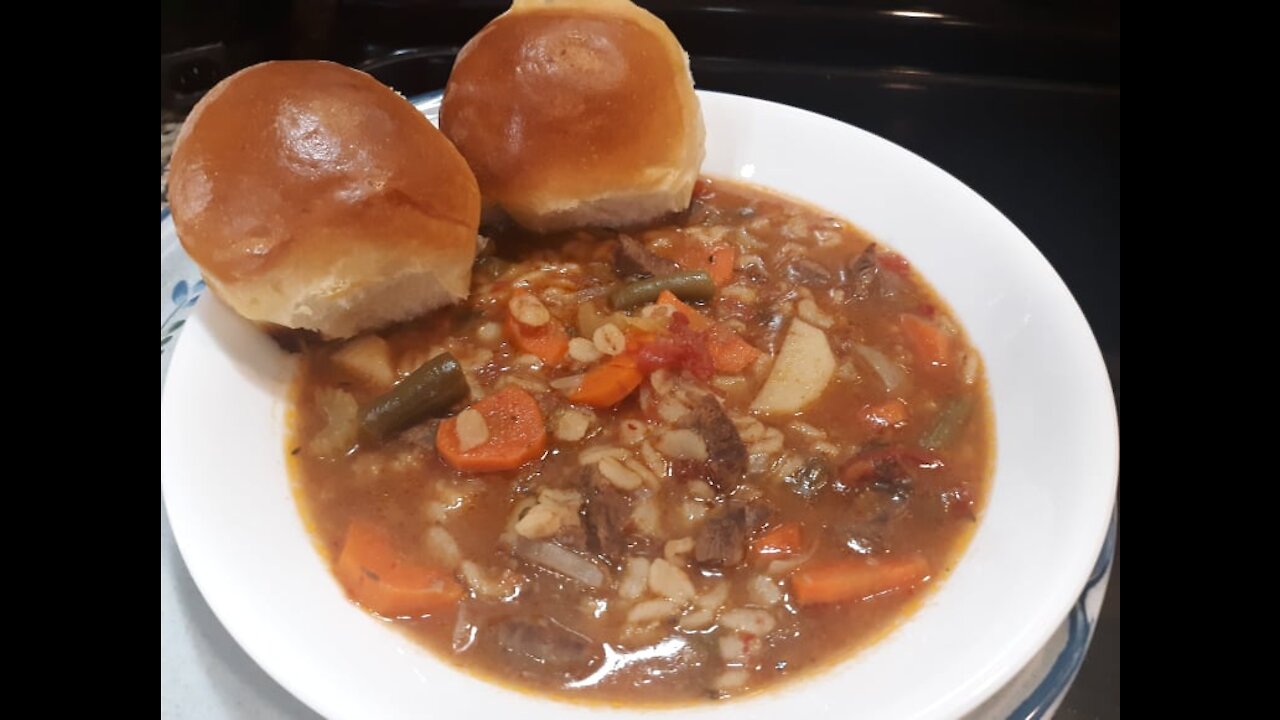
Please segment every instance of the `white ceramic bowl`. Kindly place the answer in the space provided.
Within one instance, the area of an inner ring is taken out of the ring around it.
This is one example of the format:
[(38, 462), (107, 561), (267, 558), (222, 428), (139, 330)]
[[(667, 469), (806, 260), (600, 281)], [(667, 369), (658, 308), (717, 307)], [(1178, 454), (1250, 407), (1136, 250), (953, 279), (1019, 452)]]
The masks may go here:
[(212, 609), (246, 651), (287, 689), (330, 718), (519, 717), (523, 720), (654, 716), (776, 719), (780, 717), (957, 718), (971, 710), (1010, 679), (1043, 645), (1075, 602), (1099, 553), (1111, 512), (1118, 466), (1118, 439), (1113, 397), (1098, 347), (1080, 309), (1048, 262), (1010, 221), (958, 180), (899, 146), (838, 121), (775, 103), (702, 91), (708, 150), (703, 172), (751, 181), (808, 201), (852, 221), (906, 255), (952, 306), (985, 358), (995, 409), (998, 463), (988, 506), (968, 552), (953, 574), (910, 620), (880, 643), (829, 670), (747, 699), (668, 710), (627, 711), (561, 703), (489, 684), (456, 669), (347, 602), (303, 529), (285, 473), (284, 394), (293, 366), (291, 359), (211, 296), (197, 306), (174, 354), (161, 402), (162, 489), (173, 532), (190, 572)]

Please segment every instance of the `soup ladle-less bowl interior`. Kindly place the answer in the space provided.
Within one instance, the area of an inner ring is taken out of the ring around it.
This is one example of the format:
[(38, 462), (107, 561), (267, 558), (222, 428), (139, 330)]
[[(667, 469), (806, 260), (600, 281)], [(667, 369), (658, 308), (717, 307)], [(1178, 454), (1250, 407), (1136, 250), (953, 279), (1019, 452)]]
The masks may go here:
[(570, 704), (493, 685), (450, 666), (409, 638), (349, 603), (313, 545), (293, 498), (286, 467), (287, 392), (295, 361), (212, 297), (199, 304), (175, 353), (162, 400), (162, 486), (173, 532), (193, 577), (218, 617), (253, 658), (295, 695), (329, 718), (420, 717), (423, 712), (485, 717), (519, 713), (526, 718), (677, 713), (681, 717), (776, 717), (779, 712), (837, 712), (850, 717), (949, 718), (962, 716), (1005, 683), (1046, 641), (1080, 593), (1102, 543), (1113, 502), (1118, 450), (1113, 400), (1100, 353), (1080, 310), (1046, 260), (1004, 216), (957, 180), (904, 149), (848, 125), (794, 108), (736, 96), (699, 92), (707, 127), (706, 174), (746, 180), (805, 201), (850, 221), (907, 257), (952, 309), (984, 358), (996, 422), (996, 467), (986, 508), (967, 553), (941, 586), (887, 638), (826, 670), (743, 699), (666, 709), (632, 709)]

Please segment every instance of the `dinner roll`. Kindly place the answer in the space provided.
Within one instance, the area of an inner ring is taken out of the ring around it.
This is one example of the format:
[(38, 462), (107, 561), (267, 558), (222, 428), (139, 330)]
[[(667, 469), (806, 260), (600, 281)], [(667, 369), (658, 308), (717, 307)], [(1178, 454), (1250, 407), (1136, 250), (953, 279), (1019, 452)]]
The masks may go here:
[(704, 127), (685, 52), (664, 22), (627, 0), (516, 0), (510, 9), (483, 28), (460, 52), (447, 85), (441, 111), (441, 126), (474, 170), (486, 203), (503, 209), (522, 226), (541, 232), (591, 225), (615, 227), (641, 223), (687, 208), (704, 154)]
[(266, 62), (243, 70), (221, 81), (195, 106), (177, 138), (170, 168), (170, 208), (183, 246), (200, 267), (210, 288), (238, 313), (254, 321), (317, 331), (328, 338), (347, 337), (366, 329), (409, 318), (467, 296), (481, 206), (476, 180), (458, 151), (409, 102), (365, 73), (326, 61)]

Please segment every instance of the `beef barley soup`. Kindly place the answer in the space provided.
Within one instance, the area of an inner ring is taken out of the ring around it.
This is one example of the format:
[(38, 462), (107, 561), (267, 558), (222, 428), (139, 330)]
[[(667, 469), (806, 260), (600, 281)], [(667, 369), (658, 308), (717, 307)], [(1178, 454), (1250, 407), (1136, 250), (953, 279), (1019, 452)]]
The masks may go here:
[(841, 220), (759, 189), (704, 179), (688, 214), (662, 225), (625, 232), (585, 231), (535, 239), (513, 231), (495, 231), (474, 270), (471, 296), (463, 305), (382, 332), (306, 350), (295, 386), (291, 462), (299, 505), (335, 574), (354, 602), (399, 626), (446, 660), (493, 680), (564, 697), (632, 704), (695, 702), (743, 695), (842, 658), (891, 629), (958, 560), (981, 509), (993, 460), (993, 427), (981, 361), (954, 317), (906, 260)]

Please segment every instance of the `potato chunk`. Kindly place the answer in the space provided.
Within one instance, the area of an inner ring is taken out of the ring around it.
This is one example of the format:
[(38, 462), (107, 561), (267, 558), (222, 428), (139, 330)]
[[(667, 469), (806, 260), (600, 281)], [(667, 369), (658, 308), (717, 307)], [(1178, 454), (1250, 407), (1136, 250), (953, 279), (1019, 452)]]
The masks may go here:
[(824, 331), (796, 318), (792, 323), (768, 377), (751, 406), (751, 410), (767, 414), (788, 414), (797, 412), (813, 402), (821, 395), (833, 376), (836, 363)]
[(381, 337), (374, 335), (367, 335), (348, 342), (332, 355), (332, 360), (335, 365), (361, 381), (379, 389), (389, 388), (395, 381), (396, 377), (391, 361), (390, 345)]

